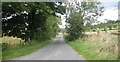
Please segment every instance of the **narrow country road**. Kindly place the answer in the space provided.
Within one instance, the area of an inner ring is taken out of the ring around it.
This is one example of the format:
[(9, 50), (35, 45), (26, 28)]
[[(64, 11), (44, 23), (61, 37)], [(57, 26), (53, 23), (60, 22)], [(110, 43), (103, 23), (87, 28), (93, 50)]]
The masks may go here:
[(40, 49), (35, 52), (32, 53), (32, 54), (24, 56), (17, 58), (11, 59), (14, 60), (85, 60), (82, 56), (77, 54), (72, 48), (73, 47), (71, 47), (67, 44), (64, 42), (62, 34), (59, 34), (54, 40), (53, 42)]

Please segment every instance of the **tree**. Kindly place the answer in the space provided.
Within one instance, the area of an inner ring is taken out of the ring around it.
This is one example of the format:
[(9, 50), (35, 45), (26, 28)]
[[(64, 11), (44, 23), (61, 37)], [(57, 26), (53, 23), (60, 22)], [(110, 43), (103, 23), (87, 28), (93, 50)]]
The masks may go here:
[(72, 13), (71, 13), (67, 22), (68, 24), (69, 22), (67, 29), (66, 27), (68, 35), (67, 39), (70, 41), (72, 41), (78, 39), (80, 36), (81, 38), (84, 32), (83, 20), (81, 16), (80, 17), (80, 12), (74, 12)]
[[(85, 29), (86, 26), (90, 25), (94, 22), (95, 22), (98, 17), (102, 15), (103, 10), (102, 9), (104, 8), (99, 6), (100, 3), (94, 2), (73, 2), (76, 4), (71, 4), (73, 5), (68, 4), (68, 11), (66, 11), (70, 14), (67, 14), (67, 18), (66, 23), (67, 21), (67, 27), (66, 25), (67, 29), (66, 27), (67, 31), (67, 35), (68, 34), (66, 38), (67, 40), (72, 41), (73, 41), (79, 38), (79, 37), (83, 37)], [(86, 25), (85, 23), (86, 21)]]
[[(58, 20), (59, 16), (55, 14), (58, 13), (63, 14), (65, 11), (65, 7), (61, 5), (63, 4), (60, 1), (57, 5), (55, 2), (17, 2), (19, 3), (13, 2), (4, 2), (2, 6), (2, 12), (3, 10), (2, 16), (3, 14), (2, 19), (3, 20), (2, 27), (3, 29), (2, 36), (11, 36), (18, 37), (24, 39), (27, 43), (28, 39), (33, 40), (38, 39), (42, 40), (46, 40), (55, 36), (57, 32), (59, 21), (58, 23), (59, 19)], [(50, 19), (50, 17), (54, 18), (55, 19)], [(49, 36), (50, 34), (51, 36), (51, 37)], [(51, 32), (53, 31), (54, 33)]]

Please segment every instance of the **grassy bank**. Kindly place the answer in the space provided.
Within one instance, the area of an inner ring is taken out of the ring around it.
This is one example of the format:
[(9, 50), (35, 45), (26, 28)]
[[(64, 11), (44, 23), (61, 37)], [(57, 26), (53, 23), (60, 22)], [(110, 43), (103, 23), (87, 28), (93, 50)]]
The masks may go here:
[(74, 47), (72, 48), (75, 49), (80, 55), (84, 55), (82, 56), (84, 57), (88, 60), (117, 60), (118, 58), (118, 39), (117, 35), (112, 35), (111, 32), (106, 32), (108, 33), (102, 32), (101, 31), (98, 35), (96, 32), (92, 33), (90, 32), (86, 34), (89, 35), (84, 38), (79, 39), (75, 41), (69, 42), (70, 46)]
[(87, 59), (88, 60), (95, 60), (99, 59), (97, 55), (98, 54), (94, 52), (92, 48), (93, 46), (89, 44), (86, 44), (86, 45), (82, 43), (79, 42), (82, 40), (76, 40), (78, 41), (70, 42), (69, 43), (71, 47), (72, 45), (73, 49), (74, 49), (81, 55)]
[(31, 53), (41, 48), (52, 41), (53, 40), (50, 40), (46, 41), (42, 41), (32, 45), (25, 45), (15, 48), (6, 50), (2, 52), (2, 58), (3, 60), (8, 59), (14, 58), (26, 55)]

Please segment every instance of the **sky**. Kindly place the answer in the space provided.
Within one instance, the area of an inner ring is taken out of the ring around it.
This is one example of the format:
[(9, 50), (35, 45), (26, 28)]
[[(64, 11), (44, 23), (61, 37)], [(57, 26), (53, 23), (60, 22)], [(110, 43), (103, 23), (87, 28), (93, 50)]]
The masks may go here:
[[(108, 0), (105, 0), (101, 2), (102, 4), (100, 5), (104, 7), (104, 11), (102, 16), (97, 19), (97, 21), (103, 22), (107, 22), (106, 21), (105, 19), (110, 20), (118, 20), (118, 3), (120, 0), (113, 0), (115, 1), (111, 0), (108, 2)], [(61, 26), (60, 24), (60, 28), (65, 28), (65, 23), (66, 25), (64, 18), (64, 16), (61, 16), (62, 24)], [(96, 24), (95, 22), (94, 24)]]
[(105, 19), (112, 20), (117, 20), (118, 18), (118, 2), (102, 2), (101, 6), (103, 6), (105, 11), (104, 11), (102, 16), (98, 18), (98, 21), (103, 22), (105, 22)]

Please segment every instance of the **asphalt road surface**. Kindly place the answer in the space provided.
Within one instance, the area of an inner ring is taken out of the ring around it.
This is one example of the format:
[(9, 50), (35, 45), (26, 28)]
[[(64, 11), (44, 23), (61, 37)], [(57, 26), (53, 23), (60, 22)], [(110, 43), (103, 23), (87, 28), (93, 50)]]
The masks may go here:
[(67, 44), (64, 42), (63, 37), (61, 33), (59, 33), (59, 35), (55, 38), (53, 42), (36, 51), (31, 54), (24, 56), (12, 59), (13, 60), (85, 60), (82, 56), (77, 54), (72, 48), (73, 47), (71, 47)]

